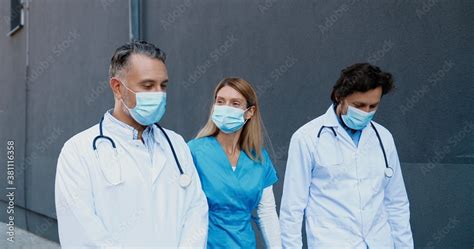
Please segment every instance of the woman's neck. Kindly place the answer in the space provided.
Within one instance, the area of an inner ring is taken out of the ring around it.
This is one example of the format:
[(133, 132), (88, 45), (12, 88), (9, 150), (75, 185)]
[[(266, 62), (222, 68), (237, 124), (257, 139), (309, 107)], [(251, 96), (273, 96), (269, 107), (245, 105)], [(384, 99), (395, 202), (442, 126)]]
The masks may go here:
[(234, 133), (228, 134), (227, 134), (221, 131), (217, 134), (216, 138), (223, 148), (226, 153), (231, 155), (236, 153), (240, 151), (239, 141), (241, 133), (241, 130), (238, 131)]

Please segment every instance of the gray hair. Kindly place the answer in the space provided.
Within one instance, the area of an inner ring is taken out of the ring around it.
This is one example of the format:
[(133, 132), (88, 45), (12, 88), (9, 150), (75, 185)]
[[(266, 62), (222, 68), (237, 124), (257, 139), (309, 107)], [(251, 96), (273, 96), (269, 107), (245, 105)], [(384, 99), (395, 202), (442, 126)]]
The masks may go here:
[(157, 59), (165, 63), (166, 58), (166, 54), (160, 49), (153, 44), (145, 41), (133, 41), (117, 48), (114, 54), (111, 59), (111, 63), (109, 69), (109, 77), (114, 77), (121, 72), (122, 68), (123, 69), (127, 66), (129, 61), (129, 57), (133, 54), (139, 54), (147, 56), (154, 59)]

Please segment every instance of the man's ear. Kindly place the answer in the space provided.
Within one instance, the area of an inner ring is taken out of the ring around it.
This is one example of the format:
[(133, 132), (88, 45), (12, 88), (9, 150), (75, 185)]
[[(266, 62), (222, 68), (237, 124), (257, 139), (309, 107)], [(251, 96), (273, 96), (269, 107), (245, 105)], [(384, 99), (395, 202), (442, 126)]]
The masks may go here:
[(114, 95), (114, 98), (120, 99), (122, 96), (121, 97), (120, 86), (120, 82), (117, 78), (113, 77), (111, 79), (110, 77), (109, 84), (111, 89)]
[(345, 102), (345, 98), (340, 98), (338, 103), (337, 106), (337, 111), (338, 109), (340, 114), (346, 114), (342, 112), (344, 111), (343, 108), (344, 108), (346, 103)]
[(336, 100), (337, 105), (340, 106), (344, 105), (345, 97), (337, 97)]

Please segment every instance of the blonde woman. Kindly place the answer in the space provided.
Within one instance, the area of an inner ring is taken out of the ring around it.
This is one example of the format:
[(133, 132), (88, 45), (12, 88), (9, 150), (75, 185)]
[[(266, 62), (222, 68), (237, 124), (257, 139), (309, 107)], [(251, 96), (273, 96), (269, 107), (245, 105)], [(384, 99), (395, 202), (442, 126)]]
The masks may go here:
[(280, 230), (272, 187), (278, 180), (277, 175), (268, 154), (263, 148), (262, 127), (259, 107), (255, 91), (247, 81), (239, 78), (225, 78), (217, 86), (214, 92), (214, 102), (206, 125), (201, 129), (196, 138), (188, 143), (206, 195), (209, 206), (209, 230), (207, 247), (211, 249), (216, 248), (256, 248), (255, 234), (251, 224), (253, 210), (257, 209), (257, 217), (256, 221), (262, 233), (267, 248), (281, 248)]

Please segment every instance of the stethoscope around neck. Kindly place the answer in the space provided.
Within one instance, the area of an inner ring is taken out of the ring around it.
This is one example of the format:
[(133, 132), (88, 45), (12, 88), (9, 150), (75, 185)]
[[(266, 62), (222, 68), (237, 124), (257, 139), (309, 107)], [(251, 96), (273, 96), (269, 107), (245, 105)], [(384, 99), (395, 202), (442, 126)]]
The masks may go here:
[[(178, 169), (180, 173), (179, 179), (179, 183), (181, 187), (185, 188), (189, 186), (191, 182), (191, 179), (189, 175), (185, 174), (180, 163), (173, 145), (169, 137), (163, 128), (157, 123), (155, 124), (161, 131), (164, 135), (170, 147), (175, 161)], [(99, 123), (99, 135), (94, 138), (92, 144), (93, 150), (95, 151), (98, 158), (100, 157), (98, 152), (96, 143), (100, 139), (104, 139), (109, 141), (114, 151), (114, 157), (117, 159), (118, 154), (116, 145), (114, 141), (111, 137), (104, 135), (103, 128), (103, 123), (104, 117), (102, 117)], [(121, 165), (119, 165), (119, 180), (115, 181), (109, 179), (103, 171), (104, 176), (109, 183), (113, 185), (119, 185), (122, 181), (122, 172)], [(117, 163), (121, 163), (118, 160)]]
[[(390, 178), (392, 177), (394, 173), (393, 169), (389, 166), (386, 154), (383, 143), (380, 136), (378, 131), (375, 126), (372, 122), (370, 122), (371, 126), (375, 132), (379, 142), (381, 148), (383, 153), (385, 164), (385, 172), (384, 170), (385, 177)], [(317, 135), (317, 136), (319, 139), (322, 132), (325, 128), (327, 128), (331, 129), (332, 132), (337, 139), (337, 134), (333, 126), (322, 126), (319, 131)]]

